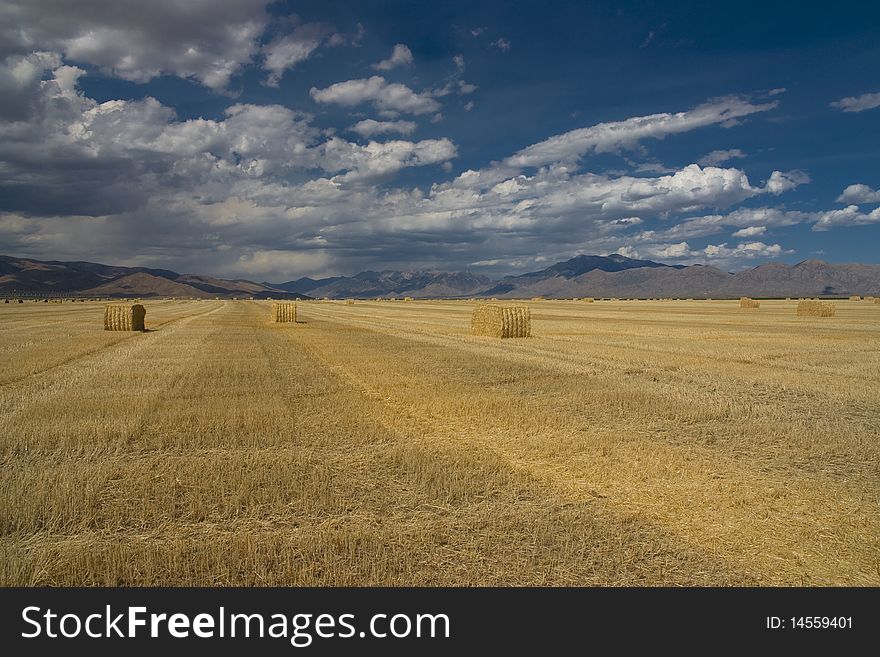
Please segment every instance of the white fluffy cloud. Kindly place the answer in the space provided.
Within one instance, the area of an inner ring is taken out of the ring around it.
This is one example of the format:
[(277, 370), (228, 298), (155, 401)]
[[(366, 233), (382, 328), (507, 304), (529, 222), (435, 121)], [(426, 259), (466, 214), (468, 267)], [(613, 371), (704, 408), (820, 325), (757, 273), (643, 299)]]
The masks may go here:
[(413, 64), (413, 55), (409, 48), (405, 44), (399, 43), (394, 46), (391, 54), (388, 58), (373, 65), (373, 68), (380, 71), (388, 71), (401, 66), (407, 66)]
[(0, 68), (0, 79), (14, 94), (31, 93), (29, 121), (0, 121), (0, 159), (8, 176), (0, 184), (0, 190), (11, 194), (8, 204), (37, 204), (47, 210), (56, 206), (75, 214), (100, 214), (124, 210), (179, 189), (208, 204), (233, 193), (236, 183), (263, 196), (283, 182), (308, 179), (316, 170), (334, 174), (340, 183), (385, 175), (403, 168), (443, 162), (455, 157), (456, 147), (448, 138), (415, 142), (401, 140), (380, 144), (357, 145), (335, 137), (326, 140), (311, 124), (311, 116), (279, 105), (234, 104), (227, 109), (223, 120), (195, 119), (179, 121), (173, 110), (151, 97), (136, 101), (117, 100), (100, 103), (85, 96), (75, 88), (82, 70), (60, 64), (59, 56), (46, 53), (28, 58), (11, 57)]
[(777, 195), (795, 188), (798, 186), (811, 182), (809, 176), (804, 172), (797, 170), (786, 172), (774, 171), (766, 183), (766, 188), (769, 192)]
[(740, 229), (732, 233), (732, 236), (742, 238), (750, 237), (754, 237), (762, 235), (766, 232), (766, 226), (750, 226), (745, 228)]
[(365, 147), (333, 137), (322, 146), (322, 167), (328, 171), (347, 171), (339, 180), (348, 181), (370, 179), (385, 176), (406, 167), (422, 166), (444, 162), (456, 156), (456, 146), (447, 138), (415, 142), (396, 140), (382, 143), (370, 141)]
[(785, 252), (781, 245), (777, 244), (769, 245), (759, 241), (740, 243), (730, 248), (726, 243), (710, 244), (702, 248), (693, 249), (686, 240), (678, 243), (649, 243), (640, 245), (636, 248), (630, 246), (618, 248), (617, 253), (634, 258), (648, 258), (668, 261), (691, 262), (708, 262), (719, 265), (725, 265), (736, 261), (777, 258)]
[(880, 190), (874, 190), (868, 186), (863, 184), (854, 184), (848, 186), (836, 200), (841, 203), (856, 204), (867, 204), (880, 203)]
[(256, 54), (258, 40), (270, 19), (264, 8), (270, 0), (150, 0), (85, 0), (74, 2), (59, 0), (4, 0), (0, 5), (0, 57), (12, 54), (27, 54), (35, 50), (49, 50), (62, 53), (67, 59), (99, 67), (106, 74), (137, 82), (145, 82), (164, 74), (193, 79), (213, 89), (224, 90), (232, 76)]
[(769, 245), (759, 241), (755, 241), (737, 244), (734, 248), (728, 248), (725, 242), (719, 245), (709, 245), (702, 250), (705, 255), (711, 258), (739, 259), (744, 258), (748, 259), (769, 258), (773, 258), (777, 257), (783, 253), (782, 247), (778, 244)]
[(277, 86), (285, 71), (293, 68), (299, 63), (308, 59), (324, 42), (333, 43), (338, 43), (338, 40), (330, 40), (334, 35), (334, 28), (330, 25), (319, 23), (306, 23), (295, 28), (288, 34), (279, 37), (264, 45), (262, 49), (265, 59), (263, 66), (269, 73), (266, 83), (270, 86)]
[(880, 92), (876, 93), (868, 93), (853, 97), (846, 97), (838, 101), (830, 103), (831, 106), (839, 109), (845, 112), (860, 112), (880, 107)]
[(416, 122), (402, 120), (394, 121), (377, 121), (373, 119), (365, 119), (349, 127), (349, 130), (368, 138), (378, 135), (395, 133), (397, 134), (410, 135), (416, 130), (417, 126)]
[(318, 103), (337, 104), (346, 107), (354, 107), (361, 104), (369, 103), (379, 110), (419, 115), (436, 112), (440, 109), (440, 105), (429, 92), (417, 93), (405, 85), (398, 83), (388, 83), (382, 76), (373, 76), (369, 78), (350, 80), (333, 84), (323, 89), (311, 88), (310, 95)]
[(880, 206), (867, 214), (860, 211), (857, 205), (850, 205), (843, 209), (817, 213), (817, 218), (813, 226), (813, 231), (824, 231), (834, 227), (841, 226), (867, 225), (869, 224), (880, 223)]
[[(806, 180), (801, 174), (773, 172), (763, 185), (736, 168), (691, 165), (658, 175), (606, 175), (587, 172), (568, 156), (536, 167), (501, 164), (443, 181), (457, 150), (450, 138), (379, 140), (379, 135), (412, 133), (415, 122), (362, 120), (350, 127), (367, 143), (355, 143), (315, 126), (311, 115), (278, 105), (234, 104), (216, 118), (183, 119), (156, 99), (95, 101), (76, 86), (82, 70), (66, 64), (58, 52), (9, 57), (0, 67), (0, 89), (16, 102), (0, 106), (0, 192), (5, 201), (0, 221), (0, 242), (6, 251), (56, 257), (119, 261), (118, 253), (132, 253), (131, 263), (281, 280), (284, 276), (376, 267), (463, 266), (470, 262), (531, 265), (570, 254), (572, 244), (595, 253), (629, 247), (661, 259), (749, 259), (772, 255), (778, 246), (745, 240), (739, 245), (716, 244), (719, 256), (690, 247), (694, 238), (739, 229), (812, 222), (821, 228), (868, 221), (856, 211), (828, 217), (767, 208), (726, 210), (743, 201), (782, 193)], [(314, 90), (350, 107), (364, 101), (403, 111), (383, 78), (370, 78), (354, 88)], [(429, 186), (393, 186), (392, 177), (405, 168), (431, 167), (441, 181)], [(636, 145), (640, 136), (657, 136), (656, 129), (595, 141), (603, 146), (614, 142)]]

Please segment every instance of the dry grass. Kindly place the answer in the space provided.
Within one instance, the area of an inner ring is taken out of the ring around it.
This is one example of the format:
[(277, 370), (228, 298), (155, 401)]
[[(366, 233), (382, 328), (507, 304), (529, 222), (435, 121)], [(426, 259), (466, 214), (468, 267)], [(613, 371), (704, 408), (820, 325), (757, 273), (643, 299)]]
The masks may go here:
[(525, 306), (515, 306), (496, 304), (479, 304), (473, 308), (471, 320), (471, 331), (472, 335), (500, 338), (512, 338), (529, 337), (531, 333), (531, 318), (530, 309)]
[(760, 307), (760, 302), (747, 297), (740, 297), (740, 308), (747, 309), (756, 309)]
[(274, 323), (295, 323), (297, 320), (297, 310), (296, 303), (271, 303), (271, 321)]
[(734, 302), (596, 304), (593, 308), (554, 300), (541, 303), (532, 340), (498, 342), (470, 336), (471, 303), (421, 301), (413, 307), (362, 301), (356, 314), (337, 304), (311, 303), (300, 309), (306, 322), (293, 332), (266, 326), (264, 302), (150, 302), (150, 333), (101, 332), (102, 303), (0, 305), (0, 354), (0, 394), (0, 584), (397, 585), (879, 585), (880, 581), (880, 306), (842, 303), (833, 322), (801, 322), (793, 312), (796, 302), (763, 301), (761, 313), (740, 313)]
[(825, 302), (818, 300), (800, 300), (796, 310), (797, 316), (826, 317), (831, 317), (835, 315), (836, 309), (835, 304), (830, 302)]
[(143, 305), (139, 304), (128, 305), (116, 304), (110, 304), (105, 307), (104, 320), (104, 330), (111, 331), (145, 331), (145, 319), (146, 311)]

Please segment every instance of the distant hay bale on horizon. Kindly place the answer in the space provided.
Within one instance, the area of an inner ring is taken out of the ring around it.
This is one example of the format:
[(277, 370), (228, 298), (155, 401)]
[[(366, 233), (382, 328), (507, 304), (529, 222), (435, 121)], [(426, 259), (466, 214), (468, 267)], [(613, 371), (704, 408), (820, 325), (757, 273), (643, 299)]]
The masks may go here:
[(590, 303), (594, 303), (594, 298), (592, 297), (586, 297), (582, 299), (583, 302)]
[(296, 303), (271, 303), (271, 321), (274, 323), (296, 323)]
[(824, 302), (820, 300), (803, 300), (798, 303), (797, 310), (797, 316), (827, 317), (831, 317), (835, 315), (835, 304), (828, 302)]
[(355, 303), (354, 299), (346, 299), (345, 301), (346, 305), (352, 305)]
[(531, 331), (531, 321), (530, 310), (527, 306), (517, 305), (506, 305), (486, 303), (475, 306), (472, 313), (471, 331), (473, 335), (504, 338), (530, 337)]
[(144, 306), (140, 304), (109, 304), (105, 306), (104, 323), (104, 330), (113, 331), (145, 331), (145, 316), (146, 312)]
[(413, 297), (406, 296), (403, 300), (406, 302), (410, 302), (414, 301)]
[(756, 300), (746, 297), (740, 297), (740, 307), (746, 309), (756, 309), (760, 307), (760, 302)]
[(535, 301), (541, 301), (545, 300), (545, 297), (541, 296), (535, 296), (530, 299), (530, 300), (534, 302)]
[(862, 299), (862, 297), (858, 295), (853, 295), (849, 297), (849, 301), (861, 301)]

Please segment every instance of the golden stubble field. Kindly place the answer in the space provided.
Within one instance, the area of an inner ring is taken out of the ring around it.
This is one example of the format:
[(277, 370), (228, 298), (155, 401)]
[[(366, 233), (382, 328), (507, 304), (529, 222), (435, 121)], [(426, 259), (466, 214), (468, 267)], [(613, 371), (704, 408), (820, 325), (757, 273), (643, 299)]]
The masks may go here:
[(880, 305), (841, 300), (834, 318), (797, 318), (794, 301), (762, 301), (758, 310), (741, 310), (737, 301), (651, 302), (531, 301), (533, 338), (505, 340), (469, 336), (469, 302), (300, 302), (296, 325), (270, 325), (268, 303), (247, 301), (146, 301), (148, 333), (103, 332), (103, 304), (0, 304), (0, 585), (880, 585)]

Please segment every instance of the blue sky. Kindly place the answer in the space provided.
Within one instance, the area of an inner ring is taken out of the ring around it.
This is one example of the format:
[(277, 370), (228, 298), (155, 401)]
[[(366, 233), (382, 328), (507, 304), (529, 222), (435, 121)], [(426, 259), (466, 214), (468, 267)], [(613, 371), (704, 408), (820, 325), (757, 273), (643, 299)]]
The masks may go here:
[(494, 276), (536, 269), (579, 253), (619, 253), (673, 263), (706, 263), (733, 271), (770, 261), (880, 262), (880, 7), (862, 2), (798, 7), (788, 3), (695, 3), (277, 2), (258, 0), (127, 1), (0, 0), (0, 253), (42, 258), (90, 260), (279, 281), (305, 275), (351, 274), (364, 269), (465, 269)]

